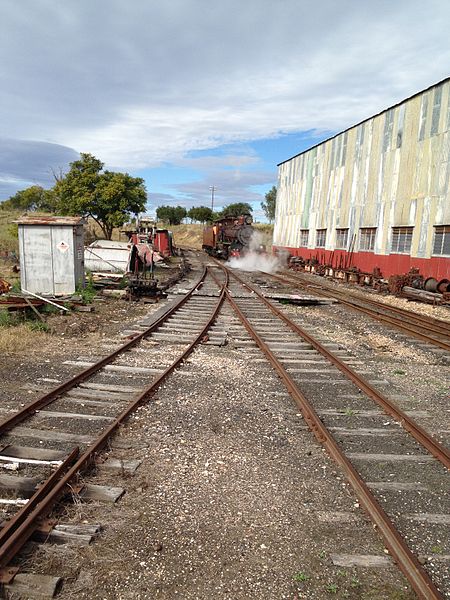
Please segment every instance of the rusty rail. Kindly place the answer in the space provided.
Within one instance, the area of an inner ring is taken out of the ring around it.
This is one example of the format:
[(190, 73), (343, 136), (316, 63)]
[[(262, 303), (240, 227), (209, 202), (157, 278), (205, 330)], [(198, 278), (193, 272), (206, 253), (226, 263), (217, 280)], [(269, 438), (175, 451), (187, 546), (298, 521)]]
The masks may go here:
[[(273, 274), (268, 274), (271, 277), (292, 285), (293, 281), (303, 284), (307, 287), (313, 287), (318, 294), (327, 297), (337, 299), (343, 304), (354, 310), (364, 313), (378, 321), (387, 323), (425, 342), (430, 343), (450, 352), (450, 343), (417, 330), (416, 328), (433, 332), (444, 337), (448, 337), (450, 329), (450, 324), (434, 319), (428, 319), (405, 310), (379, 303), (372, 299), (357, 299), (354, 295), (352, 299), (340, 291), (329, 291), (319, 286), (306, 284), (303, 280), (297, 277), (288, 278), (284, 276)], [(400, 316), (399, 318), (380, 312), (384, 310), (387, 311), (397, 312)], [(364, 307), (360, 303), (372, 304), (377, 308)], [(405, 324), (405, 318), (415, 321), (414, 323)], [(404, 317), (402, 321), (400, 317)]]
[[(82, 455), (74, 462), (78, 452), (78, 447), (74, 450), (57, 471), (31, 499), (15, 516), (0, 535), (0, 566), (5, 567), (9, 562), (20, 550), (36, 529), (38, 521), (49, 514), (54, 505), (65, 492), (70, 482), (82, 471), (87, 469), (94, 461), (96, 456), (104, 447), (111, 436), (131, 413), (146, 400), (152, 397), (162, 383), (192, 352), (203, 339), (207, 331), (214, 322), (225, 298), (226, 288), (228, 284), (228, 273), (225, 281), (222, 285), (218, 301), (206, 324), (186, 350), (149, 385), (140, 392), (111, 424), (101, 434), (94, 443), (90, 445)], [(190, 292), (189, 297), (199, 284), (198, 282)], [(205, 268), (201, 280), (206, 276), (207, 268)], [(153, 325), (144, 335), (153, 329)], [(183, 303), (177, 303), (177, 308)], [(140, 335), (139, 340), (144, 336)]]
[(448, 469), (450, 469), (450, 450), (445, 447), (432, 437), (410, 417), (404, 412), (397, 407), (387, 398), (377, 390), (367, 381), (337, 357), (290, 319), (281, 311), (274, 306), (257, 290), (250, 286), (234, 273), (232, 273), (233, 277), (259, 297), (270, 310), (274, 314), (337, 367), (342, 372), (369, 397), (382, 407), (384, 411), (395, 419), (423, 446)]
[[(266, 356), (287, 388), (303, 415), (306, 422), (317, 439), (326, 449), (335, 462), (341, 467), (347, 479), (352, 486), (361, 504), (382, 535), (389, 551), (411, 584), (418, 596), (424, 600), (443, 600), (443, 597), (417, 559), (411, 551), (383, 509), (352, 464), (339, 447), (333, 436), (322, 422), (311, 404), (301, 392), (293, 380), (261, 337), (256, 332), (227, 289), (227, 298), (247, 330), (251, 336)], [(268, 305), (272, 308), (265, 298), (253, 288), (244, 283), (244, 285), (253, 291)], [(233, 273), (233, 277), (239, 278)]]
[(0, 435), (4, 434), (13, 427), (23, 421), (54, 401), (57, 397), (81, 383), (105, 366), (110, 363), (118, 356), (136, 345), (143, 339), (156, 329), (190, 298), (199, 285), (202, 283), (207, 273), (207, 267), (204, 267), (203, 271), (199, 279), (189, 292), (177, 301), (154, 323), (142, 333), (137, 335), (110, 354), (84, 370), (77, 375), (69, 379), (24, 407), (16, 413), (0, 422)]

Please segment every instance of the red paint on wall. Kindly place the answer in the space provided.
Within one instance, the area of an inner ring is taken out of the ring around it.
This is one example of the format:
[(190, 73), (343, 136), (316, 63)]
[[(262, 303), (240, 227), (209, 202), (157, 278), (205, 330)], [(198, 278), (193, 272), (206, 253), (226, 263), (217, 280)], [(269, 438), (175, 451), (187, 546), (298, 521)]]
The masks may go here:
[(417, 268), (424, 277), (434, 277), (439, 280), (446, 278), (450, 280), (450, 257), (417, 258), (402, 254), (380, 255), (368, 252), (349, 253), (343, 250), (336, 250), (332, 251), (321, 248), (312, 249), (302, 248), (285, 248), (275, 245), (273, 249), (285, 249), (292, 255), (301, 257), (305, 259), (317, 258), (320, 264), (331, 264), (335, 268), (347, 268), (355, 267), (366, 273), (372, 273), (375, 267), (379, 268), (384, 278), (394, 275), (408, 273), (411, 268)]

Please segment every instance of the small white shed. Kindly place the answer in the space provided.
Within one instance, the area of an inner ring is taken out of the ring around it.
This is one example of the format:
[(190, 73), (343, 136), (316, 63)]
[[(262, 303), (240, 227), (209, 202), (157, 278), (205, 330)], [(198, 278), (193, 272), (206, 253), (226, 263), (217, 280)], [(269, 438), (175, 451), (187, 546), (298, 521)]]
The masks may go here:
[(21, 281), (22, 290), (46, 296), (58, 296), (72, 294), (80, 287), (84, 287), (85, 280), (84, 267), (84, 220), (78, 217), (43, 216), (26, 216), (17, 221), (18, 225)]

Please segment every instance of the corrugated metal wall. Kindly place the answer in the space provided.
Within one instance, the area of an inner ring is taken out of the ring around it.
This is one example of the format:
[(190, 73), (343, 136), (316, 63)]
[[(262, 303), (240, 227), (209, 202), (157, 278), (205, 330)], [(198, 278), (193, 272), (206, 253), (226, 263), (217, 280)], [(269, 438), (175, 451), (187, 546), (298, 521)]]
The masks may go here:
[(393, 227), (413, 226), (410, 256), (428, 259), (432, 254), (434, 225), (450, 225), (450, 80), (448, 79), (394, 107), (279, 165), (276, 217), (274, 231), (274, 246), (296, 248), (300, 246), (300, 229), (309, 230), (308, 249), (316, 248), (316, 229), (326, 229), (326, 249), (334, 250), (336, 240), (336, 228), (349, 228), (347, 250), (352, 246), (358, 252), (361, 227), (376, 228), (374, 254), (390, 255)]

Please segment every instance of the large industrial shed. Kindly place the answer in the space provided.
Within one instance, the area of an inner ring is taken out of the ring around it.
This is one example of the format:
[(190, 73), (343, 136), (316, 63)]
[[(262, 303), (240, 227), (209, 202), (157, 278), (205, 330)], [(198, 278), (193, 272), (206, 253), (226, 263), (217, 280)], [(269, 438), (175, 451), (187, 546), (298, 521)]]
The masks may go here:
[(418, 268), (425, 277), (450, 278), (450, 77), (439, 83), (305, 151), (279, 164), (277, 200), (273, 246), (288, 249), (292, 255), (313, 258), (336, 267), (355, 267), (370, 274), (377, 266), (384, 277), (406, 273), (412, 268)]

